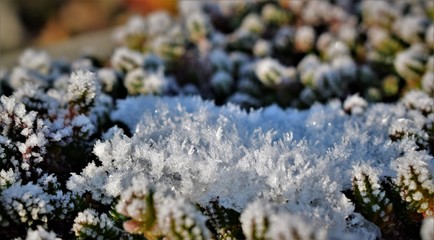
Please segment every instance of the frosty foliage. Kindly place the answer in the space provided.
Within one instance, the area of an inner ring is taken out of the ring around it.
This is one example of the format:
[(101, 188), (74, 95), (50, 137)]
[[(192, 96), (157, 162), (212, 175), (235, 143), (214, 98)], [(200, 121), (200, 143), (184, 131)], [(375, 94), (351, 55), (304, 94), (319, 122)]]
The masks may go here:
[(68, 183), (68, 188), (79, 194), (89, 190), (95, 198), (108, 203), (113, 198), (119, 196), (133, 176), (145, 173), (152, 181), (166, 185), (178, 196), (182, 196), (192, 201), (204, 205), (212, 198), (218, 196), (222, 205), (242, 211), (250, 201), (258, 198), (274, 202), (295, 214), (312, 219), (314, 224), (327, 228), (343, 229), (346, 217), (354, 211), (353, 206), (341, 192), (351, 186), (352, 165), (368, 162), (373, 167), (387, 168), (409, 142), (390, 142), (387, 127), (398, 118), (409, 117), (403, 105), (393, 105), (377, 104), (367, 108), (364, 115), (349, 116), (343, 111), (341, 102), (332, 102), (326, 106), (316, 105), (308, 111), (284, 110), (274, 107), (248, 113), (230, 105), (219, 108), (213, 104), (193, 97), (164, 97), (140, 96), (118, 101), (118, 109), (112, 113), (112, 119), (125, 123), (135, 135), (128, 137), (120, 130), (114, 131), (112, 139), (96, 142), (94, 152), (103, 165), (89, 164), (81, 174), (74, 174)]
[(119, 230), (114, 224), (114, 223), (105, 213), (99, 214), (93, 209), (87, 209), (82, 212), (78, 213), (78, 216), (74, 220), (74, 224), (72, 228), (73, 232), (74, 232), (76, 237), (80, 239), (93, 239), (102, 240), (106, 239), (115, 238), (115, 237)]

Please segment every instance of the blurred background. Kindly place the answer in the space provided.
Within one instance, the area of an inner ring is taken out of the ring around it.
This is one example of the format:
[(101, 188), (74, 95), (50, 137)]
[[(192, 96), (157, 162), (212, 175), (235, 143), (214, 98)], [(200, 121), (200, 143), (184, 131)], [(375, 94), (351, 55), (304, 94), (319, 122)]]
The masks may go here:
[(27, 46), (43, 48), (61, 43), (75, 37), (110, 29), (116, 26), (121, 25), (127, 21), (128, 17), (135, 14), (145, 14), (157, 10), (165, 9), (171, 13), (176, 14), (177, 0), (35, 0), (0, 0), (0, 58), (11, 52), (15, 52), (22, 48)]

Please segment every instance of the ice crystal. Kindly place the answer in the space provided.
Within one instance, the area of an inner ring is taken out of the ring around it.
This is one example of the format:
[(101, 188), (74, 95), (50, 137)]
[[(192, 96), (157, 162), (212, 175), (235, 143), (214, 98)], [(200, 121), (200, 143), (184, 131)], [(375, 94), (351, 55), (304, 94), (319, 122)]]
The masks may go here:
[(273, 107), (247, 114), (233, 106), (218, 108), (210, 103), (194, 98), (174, 98), (136, 97), (118, 102), (118, 110), (112, 113), (112, 119), (124, 122), (135, 134), (130, 138), (119, 132), (114, 133), (113, 138), (95, 144), (95, 153), (102, 163), (101, 167), (91, 164), (79, 175), (73, 175), (68, 184), (69, 189), (81, 194), (88, 190), (98, 200), (109, 203), (113, 197), (119, 196), (126, 182), (139, 173), (147, 173), (148, 177), (156, 182), (166, 184), (175, 194), (205, 205), (213, 197), (219, 196), (222, 205), (242, 210), (251, 199), (261, 198), (273, 201), (296, 213), (312, 219), (315, 223), (325, 227), (345, 225), (345, 218), (354, 210), (341, 191), (351, 185), (351, 169), (354, 164), (370, 161), (373, 166), (386, 166), (401, 153), (400, 142), (390, 143), (387, 126), (396, 120), (405, 116), (406, 112), (403, 106), (375, 105), (366, 109), (363, 117), (353, 117), (345, 114), (340, 103), (333, 103), (326, 106), (317, 106), (308, 111), (284, 110)]

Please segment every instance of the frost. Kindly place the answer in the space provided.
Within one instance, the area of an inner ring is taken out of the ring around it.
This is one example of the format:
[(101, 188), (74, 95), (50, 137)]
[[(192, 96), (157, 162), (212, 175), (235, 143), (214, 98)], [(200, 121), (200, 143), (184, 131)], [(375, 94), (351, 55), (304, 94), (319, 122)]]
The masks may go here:
[(183, 97), (174, 98), (164, 97), (141, 96), (128, 98), (118, 102), (118, 109), (112, 113), (112, 119), (125, 123), (135, 135), (127, 137), (120, 131), (115, 132), (110, 140), (96, 142), (94, 150), (102, 165), (98, 167), (92, 163), (79, 175), (73, 175), (68, 183), (68, 188), (80, 193), (87, 191), (92, 192), (93, 197), (107, 203), (114, 197), (119, 196), (126, 183), (136, 175), (146, 173), (149, 179), (167, 186), (178, 196), (186, 197), (190, 201), (205, 205), (213, 197), (219, 196), (222, 205), (240, 210), (245, 208), (248, 202), (258, 198), (274, 202), (295, 213), (313, 220), (315, 224), (328, 228), (345, 225), (345, 219), (353, 210), (353, 206), (341, 192), (351, 186), (352, 165), (369, 162), (373, 167), (386, 167), (400, 155), (404, 143), (390, 141), (387, 125), (407, 115), (403, 106), (378, 104), (367, 108), (362, 116), (349, 116), (343, 111), (341, 103), (333, 102), (324, 106), (316, 105), (308, 111), (298, 111), (293, 109), (283, 110), (273, 107), (247, 113), (232, 105), (219, 108), (209, 102), (205, 102), (197, 98)]

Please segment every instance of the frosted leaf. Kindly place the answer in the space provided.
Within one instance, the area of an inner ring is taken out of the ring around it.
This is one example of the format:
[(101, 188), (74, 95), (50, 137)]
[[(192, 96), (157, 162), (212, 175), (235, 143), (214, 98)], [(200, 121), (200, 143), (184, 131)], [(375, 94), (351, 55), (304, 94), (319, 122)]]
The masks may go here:
[(421, 230), (420, 232), (422, 240), (429, 240), (434, 239), (434, 217), (428, 217), (423, 220)]
[(36, 230), (33, 230), (29, 229), (27, 233), (26, 240), (60, 240), (60, 238), (57, 238), (55, 233), (51, 231), (50, 232), (48, 231), (43, 227), (39, 225), (38, 225)]

